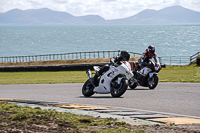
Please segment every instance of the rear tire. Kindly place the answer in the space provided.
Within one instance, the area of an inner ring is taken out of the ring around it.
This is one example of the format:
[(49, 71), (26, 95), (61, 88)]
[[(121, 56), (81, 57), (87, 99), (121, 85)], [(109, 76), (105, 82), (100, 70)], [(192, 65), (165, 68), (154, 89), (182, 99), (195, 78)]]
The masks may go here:
[(82, 93), (85, 97), (89, 97), (93, 95), (94, 94), (93, 89), (94, 91), (94, 86), (92, 84), (89, 79), (84, 83), (84, 84), (82, 88)]
[(158, 80), (158, 76), (159, 75), (155, 74), (151, 77), (153, 78), (148, 78), (148, 80), (147, 84), (149, 88), (149, 89), (153, 89), (157, 86), (158, 82), (159, 78)]
[(127, 83), (128, 85), (128, 80), (126, 79), (122, 79), (120, 85), (116, 86), (114, 85), (113, 87), (112, 85), (111, 92), (112, 97), (119, 97), (123, 95), (126, 91), (128, 87)]

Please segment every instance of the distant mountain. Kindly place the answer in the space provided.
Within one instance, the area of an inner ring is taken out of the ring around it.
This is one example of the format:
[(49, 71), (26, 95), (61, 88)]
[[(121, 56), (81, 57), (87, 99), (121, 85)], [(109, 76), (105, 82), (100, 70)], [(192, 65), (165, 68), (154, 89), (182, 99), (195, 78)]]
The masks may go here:
[(169, 7), (159, 10), (155, 10), (147, 9), (133, 16), (121, 19), (110, 20), (106, 20), (103, 18), (97, 15), (93, 15), (81, 16), (77, 17), (65, 12), (53, 11), (49, 9), (45, 8), (39, 9), (33, 9), (22, 11), (24, 10), (14, 9), (0, 14), (0, 25), (114, 25), (121, 24), (119, 25), (142, 24), (200, 24), (200, 12), (198, 12), (178, 6), (172, 6), (174, 7)]
[(133, 16), (127, 18), (115, 20), (111, 20), (111, 23), (120, 24), (200, 24), (200, 12), (193, 11), (189, 9), (184, 8), (180, 6), (174, 6), (172, 7), (168, 7), (157, 11), (155, 10), (147, 9)]
[(92, 24), (96, 24), (100, 23), (103, 24), (105, 20), (101, 17), (97, 15), (90, 15), (86, 16), (76, 17), (68, 13), (56, 11), (52, 11), (52, 10), (45, 8), (41, 8), (43, 9), (34, 9), (22, 11), (23, 10), (15, 9), (11, 10), (5, 13), (0, 14), (0, 24), (22, 25), (71, 25)]
[(97, 15), (89, 15), (85, 16), (82, 16), (78, 18), (85, 22), (85, 24), (105, 24), (106, 20), (105, 22), (105, 19)]

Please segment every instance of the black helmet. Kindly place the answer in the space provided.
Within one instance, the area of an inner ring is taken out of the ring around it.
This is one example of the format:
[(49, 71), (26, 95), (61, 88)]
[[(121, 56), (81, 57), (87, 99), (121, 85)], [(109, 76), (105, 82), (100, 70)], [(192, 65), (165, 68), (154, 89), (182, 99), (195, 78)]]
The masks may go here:
[(130, 57), (130, 55), (128, 51), (121, 51), (119, 55), (120, 57), (120, 59), (121, 57), (123, 61), (129, 61)]
[(153, 45), (149, 45), (147, 50), (150, 54), (154, 54), (155, 52), (155, 47)]

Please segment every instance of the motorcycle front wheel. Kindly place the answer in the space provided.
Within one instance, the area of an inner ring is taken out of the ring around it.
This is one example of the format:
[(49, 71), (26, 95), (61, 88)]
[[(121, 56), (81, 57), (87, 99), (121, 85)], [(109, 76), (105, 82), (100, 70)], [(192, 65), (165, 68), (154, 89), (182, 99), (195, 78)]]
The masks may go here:
[(89, 97), (93, 95), (94, 94), (93, 89), (94, 91), (94, 86), (92, 84), (89, 79), (84, 83), (84, 84), (82, 88), (82, 93), (85, 97)]
[(127, 90), (128, 86), (127, 83), (128, 85), (128, 81), (126, 79), (122, 79), (120, 83), (121, 84), (117, 84), (117, 81), (114, 81), (115, 84), (111, 87), (111, 93), (112, 97), (118, 97), (122, 96), (125, 92)]
[(149, 89), (153, 89), (157, 86), (158, 82), (158, 75), (155, 74), (151, 77), (153, 78), (148, 78), (148, 80), (147, 84), (149, 88)]
[(137, 86), (137, 84), (132, 78), (128, 80), (128, 85), (131, 89), (135, 89)]

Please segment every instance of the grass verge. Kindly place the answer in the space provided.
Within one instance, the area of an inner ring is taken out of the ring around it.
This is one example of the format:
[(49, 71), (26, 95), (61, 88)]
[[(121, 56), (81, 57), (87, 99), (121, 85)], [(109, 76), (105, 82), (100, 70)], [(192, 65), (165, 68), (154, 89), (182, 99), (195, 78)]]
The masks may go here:
[(48, 133), (143, 133), (160, 132), (165, 133), (172, 132), (170, 133), (185, 132), (195, 133), (199, 132), (199, 124), (195, 124), (185, 125), (165, 125), (167, 124), (159, 125), (129, 125), (124, 122), (120, 122), (115, 119), (109, 118), (105, 119), (73, 114), (64, 112), (58, 112), (54, 110), (43, 110), (39, 107), (31, 108), (27, 106), (23, 107), (3, 101), (0, 101), (0, 132), (17, 133), (29, 132)]
[(79, 83), (83, 82), (87, 79), (87, 75), (86, 75), (85, 71), (59, 71), (57, 72), (0, 72), (0, 84), (43, 84), (60, 83)]
[[(61, 83), (82, 83), (86, 81), (87, 80), (87, 76), (85, 72), (86, 71), (59, 71), (57, 72), (0, 72), (0, 84), (42, 84)], [(200, 82), (200, 67), (198, 66), (193, 66), (195, 65), (191, 66), (166, 66), (168, 67), (162, 69), (159, 73), (159, 81), (162, 82)]]
[(167, 66), (167, 67), (162, 69), (159, 74), (159, 81), (162, 82), (200, 82), (200, 67), (198, 66), (191, 65), (189, 66)]
[(69, 113), (60, 112), (49, 110), (42, 110), (38, 107), (33, 108), (27, 107), (23, 107), (15, 105), (10, 103), (4, 102), (0, 102), (0, 132), (71, 132), (75, 133), (82, 132), (91, 132), (95, 133), (100, 132), (108, 132), (115, 133), (120, 132), (118, 133), (125, 132), (123, 133), (130, 132), (131, 130), (130, 125), (128, 125), (124, 122), (118, 122), (113, 119), (109, 118), (110, 119), (103, 119), (86, 116), (77, 115)]

